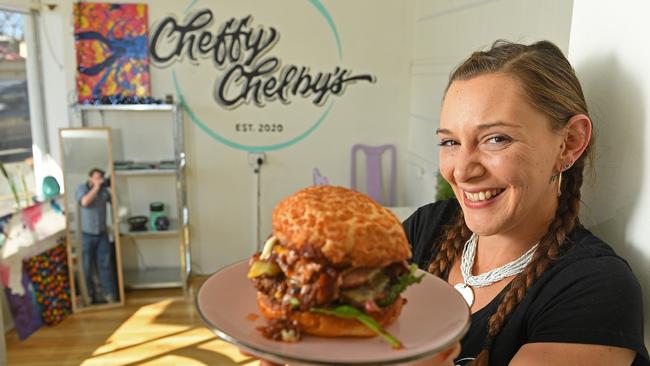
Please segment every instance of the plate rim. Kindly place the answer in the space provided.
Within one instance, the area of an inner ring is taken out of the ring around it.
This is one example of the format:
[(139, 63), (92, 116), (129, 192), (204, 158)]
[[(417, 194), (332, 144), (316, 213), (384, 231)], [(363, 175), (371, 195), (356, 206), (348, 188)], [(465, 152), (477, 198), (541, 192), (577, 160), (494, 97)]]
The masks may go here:
[[(462, 331), (448, 342), (440, 346), (429, 351), (397, 359), (393, 359), (384, 361), (365, 361), (350, 362), (330, 361), (298, 358), (275, 353), (270, 353), (244, 341), (234, 338), (223, 331), (204, 316), (199, 303), (199, 295), (208, 280), (218, 273), (227, 269), (249, 261), (244, 259), (225, 266), (209, 275), (207, 279), (203, 282), (197, 291), (194, 302), (199, 315), (208, 329), (215, 333), (219, 338), (240, 348), (253, 353), (253, 356), (262, 357), (267, 360), (275, 362), (304, 364), (315, 365), (333, 365), (337, 366), (350, 365), (360, 366), (381, 365), (393, 365), (401, 363), (419, 360), (428, 356), (432, 356), (459, 341), (465, 336), (471, 325), (471, 316), (470, 309), (467, 308), (468, 316)], [(420, 271), (431, 276), (435, 277), (428, 272), (418, 269)]]

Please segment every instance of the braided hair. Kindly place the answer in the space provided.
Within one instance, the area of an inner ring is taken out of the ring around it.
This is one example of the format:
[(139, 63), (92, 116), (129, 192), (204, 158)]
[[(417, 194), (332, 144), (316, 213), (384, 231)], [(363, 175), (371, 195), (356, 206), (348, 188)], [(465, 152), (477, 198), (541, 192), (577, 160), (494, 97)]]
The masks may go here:
[[(529, 45), (516, 44), (498, 39), (488, 51), (475, 52), (452, 73), (447, 88), (456, 80), (468, 80), (480, 75), (495, 73), (504, 73), (519, 80), (529, 103), (535, 108), (549, 117), (553, 130), (561, 130), (573, 116), (580, 114), (588, 115), (585, 99), (579, 82), (572, 67), (559, 48), (551, 42), (542, 41)], [(580, 189), (582, 185), (585, 160), (591, 158), (590, 149), (593, 139), (590, 144), (577, 161), (567, 170), (562, 172), (561, 191), (555, 215), (546, 233), (540, 241), (531, 261), (524, 271), (515, 277), (499, 302), (496, 312), (488, 319), (488, 330), (483, 349), (472, 364), (474, 366), (485, 366), (489, 364), (490, 351), (496, 337), (500, 332), (512, 312), (523, 299), (527, 291), (557, 257), (561, 247), (565, 244), (568, 233), (576, 226), (580, 207)], [(449, 227), (436, 255), (428, 267), (429, 272), (442, 277), (447, 272), (462, 252), (464, 243), (470, 238), (471, 232), (465, 222), (462, 211), (460, 209), (458, 215)]]

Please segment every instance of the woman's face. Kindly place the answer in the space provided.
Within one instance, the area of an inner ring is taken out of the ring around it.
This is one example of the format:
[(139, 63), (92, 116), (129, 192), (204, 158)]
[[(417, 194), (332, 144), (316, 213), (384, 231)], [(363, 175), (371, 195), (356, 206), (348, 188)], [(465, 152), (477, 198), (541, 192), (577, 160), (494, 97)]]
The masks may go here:
[(439, 163), (442, 175), (451, 185), (462, 207), (466, 222), (470, 230), (481, 236), (500, 235), (532, 235), (546, 229), (555, 212), (557, 201), (557, 179), (550, 179), (558, 170), (563, 135), (553, 131), (548, 117), (535, 109), (529, 104), (517, 79), (504, 74), (486, 74), (464, 81), (454, 81), (449, 88), (443, 104), (438, 135), (440, 143)]

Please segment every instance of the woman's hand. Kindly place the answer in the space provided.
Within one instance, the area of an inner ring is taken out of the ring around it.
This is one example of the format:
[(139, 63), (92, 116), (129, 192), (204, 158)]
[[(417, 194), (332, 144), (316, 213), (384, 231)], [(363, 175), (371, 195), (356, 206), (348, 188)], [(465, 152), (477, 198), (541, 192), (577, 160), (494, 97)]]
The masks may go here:
[(260, 359), (260, 361), (259, 365), (262, 366), (284, 366), (281, 364), (273, 363), (273, 362)]
[[(273, 362), (258, 358), (260, 362), (259, 365), (262, 366), (283, 366), (282, 364), (278, 364)], [(239, 349), (239, 350), (241, 354), (246, 356), (249, 357), (257, 358), (257, 356), (251, 354), (241, 349)]]
[(460, 342), (456, 342), (456, 343), (446, 350), (436, 354), (430, 358), (425, 359), (404, 364), (401, 364), (401, 366), (454, 366), (454, 360), (460, 353), (461, 347)]
[[(409, 363), (399, 365), (403, 366), (454, 366), (454, 359), (459, 355), (461, 348), (460, 342), (456, 342), (456, 343), (446, 350), (435, 355), (430, 358), (425, 359)], [(260, 366), (283, 366), (283, 365), (260, 359)], [(252, 356), (244, 351), (240, 350), (241, 353), (248, 356)]]

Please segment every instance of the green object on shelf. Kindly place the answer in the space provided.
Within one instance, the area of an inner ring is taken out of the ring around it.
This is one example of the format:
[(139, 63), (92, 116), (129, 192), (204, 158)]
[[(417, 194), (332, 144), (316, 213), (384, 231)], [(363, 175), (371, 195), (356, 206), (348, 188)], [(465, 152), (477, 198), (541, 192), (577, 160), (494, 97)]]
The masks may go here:
[(150, 228), (148, 228), (152, 231), (163, 231), (161, 227), (157, 227), (156, 223), (159, 217), (166, 217), (167, 215), (165, 210), (165, 206), (163, 202), (151, 202), (150, 205), (150, 219), (149, 217)]

